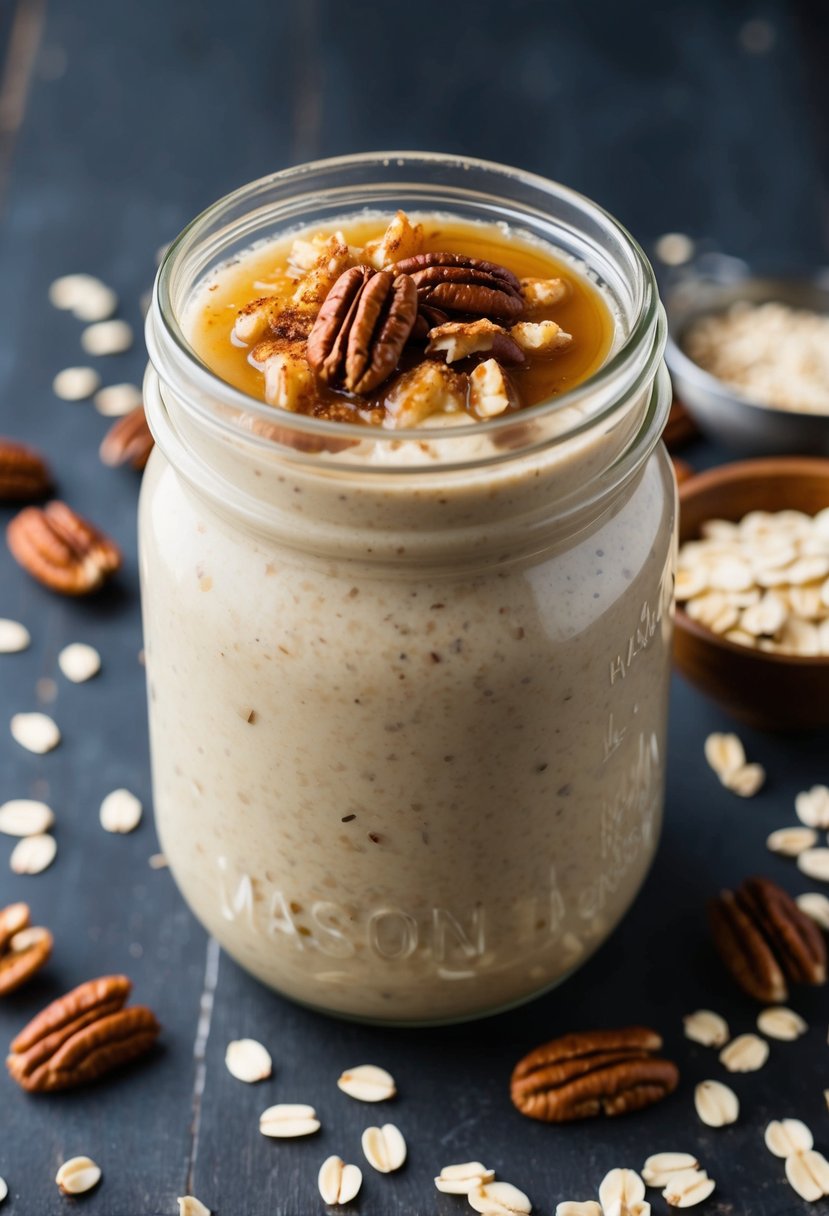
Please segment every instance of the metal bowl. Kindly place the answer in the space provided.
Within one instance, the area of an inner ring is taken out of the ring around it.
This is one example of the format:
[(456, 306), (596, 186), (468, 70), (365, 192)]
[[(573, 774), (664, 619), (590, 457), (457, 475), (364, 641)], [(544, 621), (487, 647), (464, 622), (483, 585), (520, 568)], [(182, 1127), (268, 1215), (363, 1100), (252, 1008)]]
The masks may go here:
[(703, 315), (725, 311), (736, 302), (764, 303), (772, 301), (829, 314), (829, 269), (811, 278), (755, 277), (740, 272), (741, 263), (725, 257), (709, 273), (690, 271), (663, 291), (668, 323), (666, 359), (678, 397), (704, 433), (741, 453), (764, 455), (795, 453), (829, 456), (829, 416), (775, 408), (757, 403), (733, 389), (694, 363), (681, 349), (683, 337), (692, 322)]

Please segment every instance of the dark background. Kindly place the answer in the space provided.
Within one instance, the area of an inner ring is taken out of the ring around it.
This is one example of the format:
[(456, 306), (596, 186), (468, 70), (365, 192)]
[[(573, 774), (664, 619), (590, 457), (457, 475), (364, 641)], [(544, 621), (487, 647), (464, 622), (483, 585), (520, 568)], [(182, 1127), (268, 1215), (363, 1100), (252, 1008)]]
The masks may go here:
[[(813, 885), (763, 847), (767, 831), (793, 821), (793, 794), (829, 776), (826, 735), (788, 741), (743, 731), (750, 757), (767, 765), (769, 782), (757, 799), (744, 803), (720, 788), (701, 759), (705, 734), (732, 723), (679, 681), (673, 693), (667, 826), (655, 868), (635, 909), (609, 943), (565, 988), (517, 1012), (464, 1028), (418, 1032), (363, 1029), (303, 1012), (261, 988), (205, 940), (165, 873), (147, 865), (156, 845), (150, 814), (132, 837), (109, 837), (97, 824), (99, 800), (122, 784), (150, 803), (134, 528), (137, 479), (99, 466), (96, 448), (107, 425), (89, 405), (56, 401), (49, 386), (58, 369), (81, 361), (78, 322), (51, 309), (45, 295), (53, 277), (71, 271), (95, 272), (119, 291), (123, 314), (138, 330), (156, 253), (196, 211), (241, 182), (301, 160), (351, 151), (401, 147), (454, 151), (511, 162), (564, 181), (604, 203), (647, 245), (670, 229), (758, 264), (810, 267), (826, 262), (829, 239), (829, 9), (825, 3), (687, 3), (423, 2), (416, 4), (185, 0), (0, 0), (0, 194), (0, 431), (38, 443), (57, 471), (61, 496), (112, 531), (128, 555), (118, 586), (89, 603), (62, 602), (30, 582), (0, 547), (0, 615), (25, 621), (34, 636), (29, 652), (0, 659), (0, 798), (43, 796), (57, 812), (58, 861), (41, 877), (15, 877), (6, 866), (13, 842), (0, 838), (0, 905), (22, 898), (56, 935), (55, 957), (40, 979), (0, 1005), (0, 1043), (4, 1044), (45, 1001), (92, 975), (125, 970), (164, 1024), (163, 1046), (152, 1060), (89, 1091), (30, 1099), (0, 1076), (0, 1166), (13, 1216), (51, 1216), (72, 1206), (54, 1187), (55, 1169), (70, 1154), (90, 1154), (104, 1169), (103, 1184), (77, 1204), (106, 1216), (173, 1215), (176, 1196), (191, 1190), (221, 1216), (300, 1216), (323, 1209), (315, 1187), (318, 1165), (332, 1151), (360, 1164), (359, 1133), (368, 1122), (392, 1119), (409, 1139), (410, 1161), (403, 1172), (385, 1179), (369, 1170), (354, 1210), (366, 1216), (467, 1212), (464, 1199), (438, 1195), (430, 1181), (442, 1164), (478, 1157), (529, 1192), (543, 1216), (562, 1198), (592, 1198), (605, 1171), (668, 1148), (696, 1152), (719, 1186), (701, 1211), (730, 1216), (780, 1216), (829, 1208), (799, 1202), (761, 1141), (768, 1118), (800, 1115), (828, 1152), (826, 1001), (823, 992), (795, 993), (792, 1002), (812, 1027), (798, 1044), (774, 1044), (764, 1071), (730, 1079), (712, 1054), (683, 1040), (680, 1015), (702, 1005), (722, 1011), (736, 1032), (751, 1029), (756, 1010), (723, 976), (707, 945), (702, 908), (712, 890), (761, 869), (797, 892)], [(637, 1021), (658, 1026), (684, 1075), (680, 1090), (657, 1110), (614, 1122), (552, 1128), (521, 1119), (505, 1096), (510, 1067), (528, 1047), (569, 1029)], [(257, 1116), (266, 1105), (287, 1100), (311, 1102), (324, 1127), (314, 1141), (277, 1143), (258, 1135)], [(400, 1098), (381, 1109), (356, 1105), (334, 1087), (341, 1069), (366, 1060), (388, 1066), (397, 1078)], [(741, 1121), (722, 1132), (703, 1128), (692, 1111), (692, 1084), (706, 1075), (731, 1080), (743, 1103)], [(40, 759), (20, 750), (3, 725), (14, 711), (36, 708), (53, 712), (65, 735), (59, 751)], [(222, 1064), (227, 1040), (249, 1034), (267, 1043), (275, 1060), (275, 1078), (255, 1088), (233, 1081)], [(71, 686), (56, 672), (56, 653), (73, 640), (89, 640), (103, 653), (104, 671), (89, 685)], [(129, 355), (97, 361), (106, 382), (141, 378), (141, 341)], [(684, 453), (699, 467), (726, 456), (699, 442)], [(668, 1210), (654, 1191), (654, 1213)]]

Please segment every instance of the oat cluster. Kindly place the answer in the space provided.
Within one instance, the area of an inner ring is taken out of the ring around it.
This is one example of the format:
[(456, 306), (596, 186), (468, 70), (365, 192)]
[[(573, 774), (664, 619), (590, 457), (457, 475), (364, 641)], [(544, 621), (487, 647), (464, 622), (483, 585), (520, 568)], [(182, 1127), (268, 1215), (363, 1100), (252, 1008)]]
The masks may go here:
[(737, 522), (715, 518), (702, 523), (700, 538), (687, 541), (679, 548), (675, 595), (689, 617), (733, 643), (773, 653), (807, 656), (829, 655), (829, 507), (812, 516), (796, 510), (752, 511)]
[(816, 414), (829, 414), (829, 316), (775, 302), (759, 304), (738, 301), (726, 313), (704, 316), (690, 326), (684, 341), (685, 351), (697, 364), (753, 402), (777, 409)]

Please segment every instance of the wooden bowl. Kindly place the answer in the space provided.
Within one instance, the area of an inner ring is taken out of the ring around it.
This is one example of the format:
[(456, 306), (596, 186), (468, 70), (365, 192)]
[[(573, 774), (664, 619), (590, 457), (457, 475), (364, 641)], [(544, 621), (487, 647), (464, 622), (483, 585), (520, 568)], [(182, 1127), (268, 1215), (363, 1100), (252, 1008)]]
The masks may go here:
[[(674, 651), (676, 666), (690, 682), (722, 705), (731, 714), (754, 727), (774, 731), (794, 731), (829, 727), (829, 656), (799, 656), (770, 653), (728, 641), (693, 620), (677, 606)], [(703, 521), (714, 518), (737, 521), (751, 510), (797, 509), (812, 515), (829, 505), (829, 459), (798, 457), (774, 457), (728, 464), (694, 476), (680, 486), (680, 543), (698, 537)]]

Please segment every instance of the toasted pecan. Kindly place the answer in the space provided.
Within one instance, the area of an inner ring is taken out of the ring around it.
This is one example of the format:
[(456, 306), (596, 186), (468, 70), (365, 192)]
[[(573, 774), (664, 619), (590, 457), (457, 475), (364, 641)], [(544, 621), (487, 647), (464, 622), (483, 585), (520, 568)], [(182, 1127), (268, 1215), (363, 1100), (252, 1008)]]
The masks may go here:
[(52, 485), (51, 475), (44, 459), (39, 453), (30, 447), (7, 438), (0, 436), (0, 502), (18, 502), (33, 501), (45, 497)]
[(505, 267), (485, 260), (447, 252), (433, 252), (420, 254), (397, 262), (391, 269), (392, 274), (410, 276), (415, 283), (420, 307), (426, 306), (450, 313), (459, 313), (514, 322), (525, 309), (519, 279)]
[(715, 946), (727, 968), (744, 991), (763, 1003), (778, 1004), (788, 999), (788, 983), (823, 984), (827, 979), (826, 948), (820, 929), (797, 905), (784, 890), (768, 879), (756, 877), (745, 881), (736, 891), (724, 890), (709, 905), (709, 921)]
[(142, 471), (146, 465), (154, 444), (154, 439), (146, 420), (144, 405), (138, 405), (131, 411), (114, 422), (104, 437), (99, 449), (99, 455), (102, 462), (111, 467), (118, 467), (128, 464), (138, 471)]
[(6, 995), (22, 986), (47, 962), (52, 953), (53, 941), (52, 935), (47, 929), (40, 927), (28, 927), (22, 929), (11, 938), (5, 951), (0, 952), (0, 996)]
[(12, 1077), (29, 1092), (50, 1092), (85, 1084), (145, 1053), (156, 1039), (160, 1029), (153, 1012), (144, 1006), (123, 1007), (131, 988), (130, 980), (123, 976), (109, 976), (87, 982), (52, 1003), (21, 1031), (12, 1044), (7, 1066)]
[(600, 1030), (569, 1034), (545, 1044), (531, 1052), (516, 1065), (511, 1078), (511, 1099), (524, 1115), (546, 1122), (565, 1122), (603, 1114), (611, 1116), (632, 1112), (660, 1100), (676, 1088), (679, 1076), (675, 1063), (654, 1055), (662, 1046), (661, 1036), (645, 1027), (629, 1027), (616, 1030)]
[(411, 279), (404, 275), (394, 275), (386, 271), (374, 272), (370, 267), (361, 265), (348, 269), (337, 279), (323, 303), (307, 341), (307, 362), (325, 384), (343, 387), (353, 393), (367, 393), (378, 387), (394, 371), (414, 325), (417, 314), (417, 292)]
[(43, 508), (27, 507), (11, 520), (7, 528), (7, 542), (12, 555), (27, 572), (49, 589), (66, 595), (79, 596), (98, 590), (107, 578), (121, 566), (121, 553), (116, 543), (61, 501), (52, 501)]

